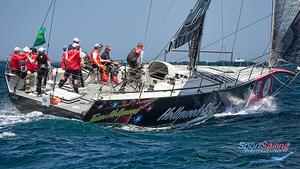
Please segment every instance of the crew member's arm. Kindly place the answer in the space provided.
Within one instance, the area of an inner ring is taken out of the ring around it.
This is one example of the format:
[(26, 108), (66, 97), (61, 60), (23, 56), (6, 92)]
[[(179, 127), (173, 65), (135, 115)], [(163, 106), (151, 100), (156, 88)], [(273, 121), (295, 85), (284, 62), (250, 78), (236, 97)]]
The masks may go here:
[(80, 65), (81, 67), (85, 67), (84, 59), (81, 58)]
[(51, 69), (51, 64), (48, 56), (46, 56), (47, 64), (48, 64), (48, 68)]

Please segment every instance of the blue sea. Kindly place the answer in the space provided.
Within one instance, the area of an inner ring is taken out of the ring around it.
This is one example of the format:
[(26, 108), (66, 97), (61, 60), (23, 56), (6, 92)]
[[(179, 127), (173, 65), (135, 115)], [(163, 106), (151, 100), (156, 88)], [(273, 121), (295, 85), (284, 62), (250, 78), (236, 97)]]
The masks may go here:
[(103, 126), (84, 122), (45, 115), (39, 112), (32, 112), (28, 114), (23, 114), (17, 110), (10, 101), (3, 76), (3, 64), (0, 68), (0, 169), (13, 168), (54, 168), (153, 168), (261, 168), (300, 168), (300, 85), (300, 78), (296, 80), (291, 89), (285, 89), (275, 98), (266, 99), (258, 105), (246, 108), (238, 112), (226, 111), (202, 123), (184, 128), (163, 129), (140, 128), (132, 126)]

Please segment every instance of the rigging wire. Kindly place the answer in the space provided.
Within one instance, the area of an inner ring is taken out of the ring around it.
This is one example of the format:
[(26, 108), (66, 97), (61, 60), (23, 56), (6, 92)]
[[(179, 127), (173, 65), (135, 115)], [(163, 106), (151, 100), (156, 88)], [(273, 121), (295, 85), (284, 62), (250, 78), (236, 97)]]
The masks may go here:
[[(271, 15), (272, 14), (267, 15), (263, 17), (262, 17), (255, 21), (239, 29), (238, 28), (238, 32), (240, 32), (258, 23), (263, 21), (268, 18), (272, 16)], [(201, 48), (200, 50), (203, 50), (209, 47), (218, 43), (223, 40), (228, 38), (234, 35), (235, 33), (235, 31), (231, 33), (211, 43)], [(160, 52), (154, 59), (155, 60), (156, 60), (161, 56), (162, 56), (163, 53), (166, 48), (166, 46), (167, 48), (169, 44), (169, 40)], [(184, 56), (187, 57), (188, 57), (188, 55)]]
[(46, 52), (47, 50), (47, 56), (49, 51), (50, 45), (50, 43), (52, 31), (53, 23), (54, 22), (55, 8), (56, 0), (54, 0), (54, 3), (52, 13), (51, 22), (49, 35), (48, 40), (47, 48)]
[(52, 0), (52, 1), (47, 11), (45, 16), (41, 25), (41, 28), (43, 26), (47, 18), (53, 4), (55, 0)]
[(242, 0), (241, 6), (239, 14), (238, 21), (235, 34), (232, 48), (231, 61), (231, 66), (233, 62), (233, 55), (235, 47), (236, 41), (237, 36), (240, 23), (240, 21), (242, 13), (243, 8), (244, 0)]
[[(158, 32), (155, 37), (155, 38), (152, 39), (151, 44), (150, 42), (146, 50), (145, 51), (144, 55), (146, 55), (146, 54), (151, 47), (156, 40), (157, 42), (157, 39), (159, 34), (158, 34), (161, 30), (163, 26), (166, 21), (166, 20), (169, 15), (169, 14), (175, 3), (175, 0), (173, 0), (172, 4), (171, 4), (166, 13), (164, 17), (163, 18), (163, 19), (158, 28), (155, 32)], [(164, 47), (163, 49), (165, 49)]]
[[(262, 54), (257, 57), (250, 59), (246, 60), (249, 61), (253, 61), (257, 59), (262, 58), (262, 57), (272, 53), (272, 51), (267, 52), (268, 48), (269, 49), (272, 42), (270, 38), (270, 41), (269, 41), (267, 46), (264, 50)], [(282, 25), (284, 20), (288, 15), (291, 11), (292, 7), (293, 6), (291, 6), (288, 11), (280, 21), (279, 26), (280, 28)], [(272, 10), (272, 13), (269, 15), (271, 16), (275, 15), (274, 14)], [(272, 34), (272, 29), (271, 32)]]
[(151, 14), (153, 1), (154, 0), (150, 0), (150, 4), (149, 9), (147, 23), (145, 32), (144, 41), (144, 46), (145, 44), (147, 39), (148, 29), (150, 21)]
[[(237, 30), (237, 32), (239, 32), (252, 26), (272, 16), (270, 15), (272, 14), (270, 14), (265, 16), (261, 18), (260, 18), (257, 20)], [(206, 48), (211, 46), (217, 43), (218, 43), (223, 40), (229, 37), (230, 37), (236, 33), (236, 31), (235, 31), (231, 33), (211, 43), (201, 48), (201, 50), (206, 49)]]

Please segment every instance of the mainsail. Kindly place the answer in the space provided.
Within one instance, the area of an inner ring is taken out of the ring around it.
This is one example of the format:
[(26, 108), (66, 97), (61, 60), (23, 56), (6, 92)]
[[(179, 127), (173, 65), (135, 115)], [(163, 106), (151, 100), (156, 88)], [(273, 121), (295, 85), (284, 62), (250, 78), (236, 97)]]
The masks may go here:
[(206, 11), (207, 11), (210, 4), (211, 0), (198, 0), (194, 7), (191, 11), (189, 15), (181, 27), (177, 32), (171, 42), (169, 50), (175, 49), (180, 47), (189, 42), (191, 42), (189, 48), (190, 67), (195, 68), (196, 61), (199, 54), (199, 50), (200, 42), (202, 35), (203, 28)]
[(271, 66), (275, 64), (278, 59), (283, 59), (291, 63), (295, 64), (300, 65), (300, 7), (300, 0), (273, 0), (273, 19), (272, 42), (271, 49), (270, 64)]

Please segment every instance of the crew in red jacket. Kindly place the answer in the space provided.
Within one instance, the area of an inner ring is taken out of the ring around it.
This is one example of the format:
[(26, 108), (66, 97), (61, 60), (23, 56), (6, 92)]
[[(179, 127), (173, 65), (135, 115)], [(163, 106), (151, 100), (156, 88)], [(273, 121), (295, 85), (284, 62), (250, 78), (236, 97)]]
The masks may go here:
[(107, 72), (106, 67), (106, 66), (101, 63), (101, 59), (100, 52), (101, 51), (103, 46), (100, 44), (95, 44), (95, 46), (93, 50), (90, 55), (90, 60), (93, 67), (93, 68), (97, 68), (98, 71), (102, 71), (101, 78), (102, 81), (105, 82), (108, 80)]
[(62, 78), (59, 83), (59, 85), (60, 89), (65, 83), (69, 76), (72, 75), (72, 82), (74, 90), (77, 93), (79, 93), (78, 86), (78, 79), (80, 76), (81, 64), (80, 51), (76, 48), (78, 48), (78, 44), (77, 43), (73, 43), (72, 46), (72, 50), (68, 51), (66, 54), (65, 59), (67, 64), (65, 66), (66, 70), (63, 77)]
[(31, 48), (29, 51), (29, 48), (27, 49), (24, 48), (23, 50), (25, 53), (25, 50), (28, 51), (27, 57), (25, 65), (27, 70), (27, 74), (28, 74), (32, 73), (37, 72), (38, 68), (38, 64), (36, 60), (37, 58), (37, 52), (36, 48)]
[(21, 63), (19, 62), (22, 62), (22, 66), (24, 66), (24, 60), (26, 59), (26, 55), (25, 57), (21, 55), (20, 54), (21, 48), (17, 47), (15, 47), (14, 50), (14, 52), (11, 58), (10, 65), (10, 69), (12, 74), (13, 73), (23, 78), (27, 77), (26, 76), (26, 71), (22, 71), (21, 68)]

